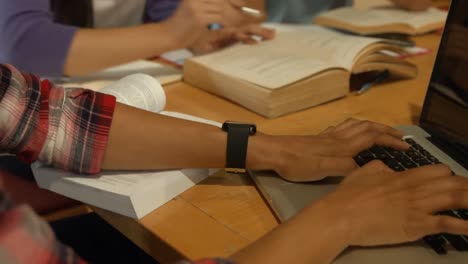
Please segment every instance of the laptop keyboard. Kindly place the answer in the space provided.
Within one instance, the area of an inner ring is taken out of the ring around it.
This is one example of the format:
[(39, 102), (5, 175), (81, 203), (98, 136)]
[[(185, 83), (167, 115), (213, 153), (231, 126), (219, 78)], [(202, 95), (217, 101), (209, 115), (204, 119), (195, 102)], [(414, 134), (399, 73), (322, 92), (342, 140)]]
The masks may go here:
[[(412, 139), (409, 138), (404, 140), (412, 146), (408, 151), (400, 151), (390, 148), (375, 146), (358, 154), (354, 159), (360, 167), (373, 160), (380, 160), (386, 164), (387, 166), (396, 171), (402, 171), (422, 166), (442, 163)], [(451, 247), (458, 251), (468, 251), (468, 236), (449, 234), (439, 234), (437, 235), (427, 236), (422, 239), (427, 244), (438, 254), (442, 255), (447, 254), (447, 247)], [(468, 210), (464, 209), (458, 209), (441, 212), (439, 214), (455, 217), (461, 219), (468, 220)]]

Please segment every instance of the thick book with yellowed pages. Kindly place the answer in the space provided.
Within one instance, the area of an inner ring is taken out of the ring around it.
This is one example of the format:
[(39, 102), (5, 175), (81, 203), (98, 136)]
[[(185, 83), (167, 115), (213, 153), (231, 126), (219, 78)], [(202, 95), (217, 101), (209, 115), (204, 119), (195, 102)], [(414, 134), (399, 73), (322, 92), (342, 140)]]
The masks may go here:
[(334, 9), (323, 13), (314, 19), (314, 23), (320, 25), (342, 30), (358, 34), (365, 35), (389, 33), (398, 33), (410, 35), (415, 35), (422, 34), (440, 29), (444, 27), (445, 21), (447, 16), (447, 12), (436, 8), (430, 8), (425, 11), (414, 12), (402, 9), (392, 6), (385, 6), (366, 9), (359, 9), (351, 7), (346, 7)]
[(299, 26), (273, 25), (277, 30), (277, 35), (275, 39), (254, 45), (244, 45), (240, 44), (209, 54), (188, 59), (185, 63), (184, 70), (184, 80), (194, 86), (228, 99), (264, 116), (271, 118), (304, 109), (342, 97), (349, 93), (350, 74), (384, 70), (388, 70), (392, 73), (407, 78), (414, 78), (417, 74), (417, 68), (412, 64), (401, 59), (389, 56), (380, 51), (387, 50), (401, 52), (401, 48), (380, 39), (352, 36), (344, 34), (315, 25)]

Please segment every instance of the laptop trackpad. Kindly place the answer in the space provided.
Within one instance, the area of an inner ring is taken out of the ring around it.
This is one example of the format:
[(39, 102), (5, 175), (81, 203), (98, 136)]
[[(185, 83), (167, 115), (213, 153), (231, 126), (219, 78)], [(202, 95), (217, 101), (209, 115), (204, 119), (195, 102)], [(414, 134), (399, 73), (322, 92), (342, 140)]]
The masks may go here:
[(261, 193), (268, 202), (279, 219), (283, 222), (295, 215), (301, 209), (334, 190), (344, 177), (328, 177), (321, 181), (310, 183), (294, 183), (288, 182), (282, 179), (274, 172), (254, 172), (250, 175), (256, 183)]

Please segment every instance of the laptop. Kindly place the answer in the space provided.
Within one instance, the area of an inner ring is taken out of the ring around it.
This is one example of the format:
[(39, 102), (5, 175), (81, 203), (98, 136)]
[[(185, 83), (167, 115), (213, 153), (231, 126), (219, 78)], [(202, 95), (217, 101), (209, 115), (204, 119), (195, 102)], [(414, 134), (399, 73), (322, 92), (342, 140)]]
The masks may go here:
[[(409, 151), (403, 152), (376, 146), (359, 154), (354, 160), (361, 166), (375, 159), (379, 159), (395, 170), (400, 171), (426, 165), (441, 163), (448, 164), (455, 174), (468, 177), (468, 41), (464, 42), (462, 37), (468, 39), (468, 0), (452, 0), (451, 5), (444, 32), (418, 126), (403, 126), (397, 127), (406, 134), (405, 140), (413, 146)], [(386, 247), (360, 248), (349, 248), (335, 260), (335, 263), (349, 263), (354, 264), (395, 263), (404, 264), (423, 263), (427, 264), (438, 263), (457, 264), (468, 263), (468, 236), (442, 234), (426, 237), (419, 241), (402, 245)], [(320, 182), (299, 184), (284, 181), (273, 172), (249, 172), (251, 177), (277, 217), (282, 223), (294, 215), (305, 206), (334, 190), (342, 178), (338, 177), (330, 177)], [(468, 210), (450, 210), (442, 213), (468, 220)], [(391, 210), (391, 208), (382, 208), (382, 210)]]

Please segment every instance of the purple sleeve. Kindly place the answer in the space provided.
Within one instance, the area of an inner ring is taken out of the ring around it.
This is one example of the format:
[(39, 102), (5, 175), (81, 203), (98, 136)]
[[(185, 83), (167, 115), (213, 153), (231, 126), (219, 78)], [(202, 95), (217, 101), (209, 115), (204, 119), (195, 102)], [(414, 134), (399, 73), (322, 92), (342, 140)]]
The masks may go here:
[(12, 64), (22, 71), (32, 72), (41, 75), (49, 77), (57, 77), (62, 76), (66, 57), (77, 28), (54, 23), (52, 14), (50, 10), (50, 0), (0, 0), (0, 63), (8, 63)]
[(146, 5), (144, 20), (146, 22), (159, 22), (164, 20), (171, 16), (177, 7), (180, 1), (178, 0), (147, 0)]

